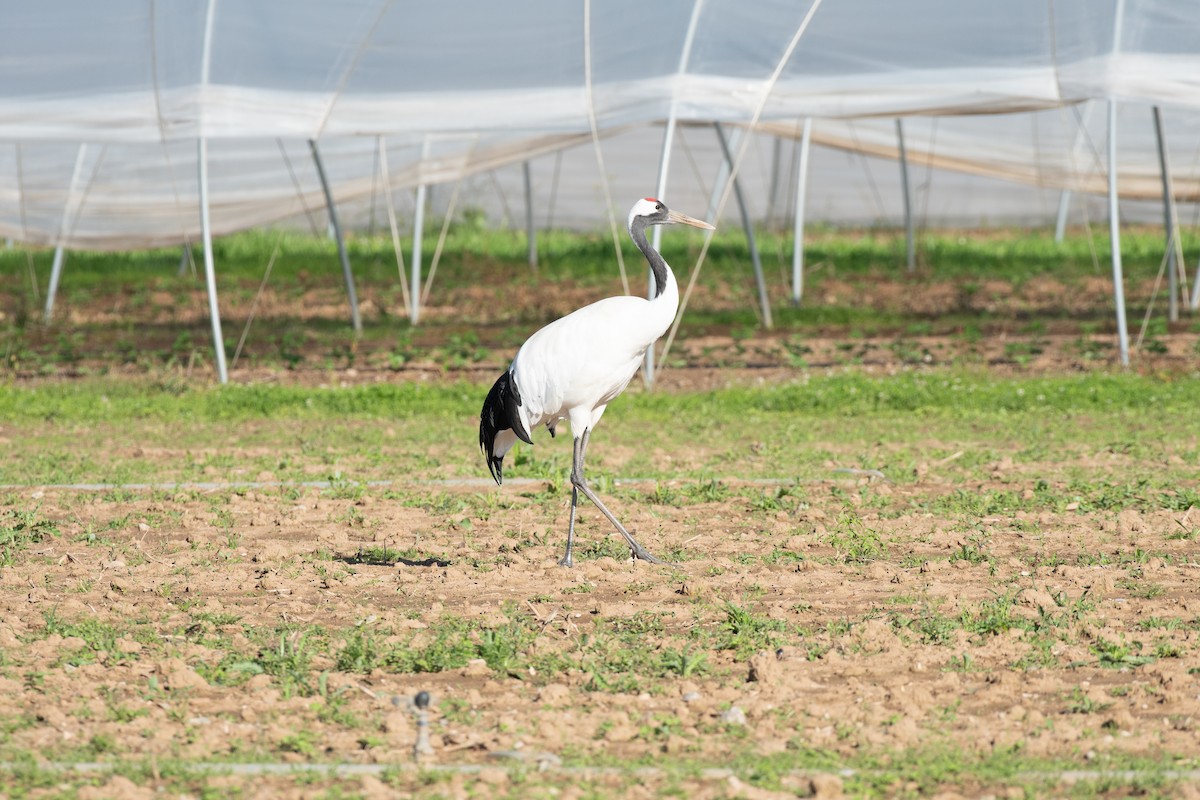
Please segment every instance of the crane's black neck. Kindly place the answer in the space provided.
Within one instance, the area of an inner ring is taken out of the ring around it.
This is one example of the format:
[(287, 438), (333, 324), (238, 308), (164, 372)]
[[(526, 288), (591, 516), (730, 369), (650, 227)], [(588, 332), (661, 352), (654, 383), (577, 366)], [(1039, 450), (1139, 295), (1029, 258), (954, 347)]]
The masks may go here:
[(648, 223), (641, 217), (635, 219), (630, 226), (630, 235), (634, 242), (644, 255), (648, 262), (655, 279), (655, 298), (659, 296), (666, 290), (668, 267), (662, 256), (647, 241), (645, 230)]

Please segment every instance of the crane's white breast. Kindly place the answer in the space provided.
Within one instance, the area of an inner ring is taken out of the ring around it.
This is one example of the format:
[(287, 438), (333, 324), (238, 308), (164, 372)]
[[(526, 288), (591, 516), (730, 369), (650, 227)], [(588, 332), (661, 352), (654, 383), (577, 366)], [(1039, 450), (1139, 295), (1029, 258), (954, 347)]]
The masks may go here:
[(523, 403), (523, 411), (532, 427), (565, 417), (574, 409), (592, 409), (605, 404), (621, 393), (636, 372), (647, 347), (661, 335), (661, 330), (647, 330), (645, 315), (649, 304), (644, 299), (628, 296), (605, 298), (543, 327), (525, 342), (514, 361), (513, 370)]

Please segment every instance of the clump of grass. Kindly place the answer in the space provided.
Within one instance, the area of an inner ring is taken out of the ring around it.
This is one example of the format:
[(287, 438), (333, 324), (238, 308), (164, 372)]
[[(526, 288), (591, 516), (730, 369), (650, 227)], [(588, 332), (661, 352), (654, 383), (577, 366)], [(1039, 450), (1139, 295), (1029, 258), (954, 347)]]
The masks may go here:
[(966, 608), (961, 612), (960, 621), (963, 628), (970, 633), (982, 636), (997, 635), (1013, 629), (1029, 629), (1029, 622), (1015, 613), (1015, 606), (1018, 596), (1018, 592), (1010, 592), (981, 602), (975, 609)]
[(784, 642), (783, 634), (789, 630), (786, 622), (754, 614), (749, 609), (727, 602), (724, 607), (725, 617), (721, 625), (721, 633), (717, 639), (716, 646), (720, 649), (734, 650), (739, 657), (764, 649), (774, 649)]
[(314, 687), (311, 666), (313, 656), (325, 650), (324, 633), (320, 627), (294, 628), (285, 626), (260, 636), (257, 648), (252, 654), (229, 652), (215, 665), (201, 663), (195, 668), (208, 682), (215, 685), (236, 686), (256, 675), (270, 675), (285, 697), (297, 694), (305, 697), (314, 693)]
[(878, 532), (867, 527), (856, 514), (844, 513), (838, 517), (836, 525), (826, 537), (826, 542), (833, 547), (839, 558), (846, 563), (866, 563), (886, 557), (887, 549)]
[(40, 516), (40, 505), (30, 509), (8, 509), (0, 510), (0, 566), (14, 564), (19, 558), (22, 551), (31, 544), (40, 542), (59, 534), (59, 529), (54, 522)]
[(1118, 642), (1099, 637), (1091, 647), (1091, 652), (1096, 655), (1100, 666), (1112, 668), (1135, 667), (1151, 663), (1156, 660), (1154, 656), (1141, 655), (1142, 643), (1137, 641), (1127, 642), (1123, 638)]
[(1075, 687), (1071, 692), (1067, 698), (1067, 702), (1066, 712), (1073, 714), (1090, 714), (1105, 710), (1111, 706), (1111, 703), (1100, 702), (1092, 699), (1079, 687)]
[(924, 606), (915, 614), (892, 613), (888, 621), (896, 632), (907, 631), (917, 634), (918, 639), (922, 644), (943, 645), (954, 640), (954, 631), (964, 628), (961, 619), (956, 619), (945, 615), (930, 606)]
[(94, 618), (86, 618), (70, 622), (60, 617), (56, 611), (50, 610), (43, 613), (45, 625), (38, 637), (43, 637), (56, 634), (64, 638), (71, 637), (82, 639), (86, 644), (81, 651), (65, 656), (62, 662), (77, 666), (95, 661), (100, 654), (110, 654), (118, 652), (117, 642), (120, 635), (117, 627)]

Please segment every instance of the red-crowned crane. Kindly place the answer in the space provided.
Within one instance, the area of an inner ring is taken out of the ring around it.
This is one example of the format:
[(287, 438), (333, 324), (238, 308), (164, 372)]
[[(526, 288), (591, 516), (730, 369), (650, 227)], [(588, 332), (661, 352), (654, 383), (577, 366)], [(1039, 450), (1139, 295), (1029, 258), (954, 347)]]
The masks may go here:
[(632, 296), (610, 297), (583, 307), (541, 328), (522, 345), (509, 368), (498, 378), (483, 403), (480, 420), (480, 444), (496, 484), (502, 484), (504, 455), (520, 440), (532, 445), (531, 431), (544, 424), (553, 438), (557, 424), (566, 418), (573, 434), (572, 491), (566, 552), (558, 564), (573, 567), (573, 543), (578, 496), (580, 491), (603, 513), (630, 546), (634, 558), (663, 564), (642, 547), (601, 501), (585, 479), (584, 466), (590, 435), (609, 403), (624, 390), (642, 362), (646, 350), (667, 330), (676, 315), (679, 299), (677, 280), (662, 256), (648, 243), (645, 231), (649, 225), (680, 223), (712, 231), (710, 224), (673, 211), (654, 198), (639, 199), (628, 215), (629, 236), (646, 257), (655, 280), (655, 297), (649, 300)]

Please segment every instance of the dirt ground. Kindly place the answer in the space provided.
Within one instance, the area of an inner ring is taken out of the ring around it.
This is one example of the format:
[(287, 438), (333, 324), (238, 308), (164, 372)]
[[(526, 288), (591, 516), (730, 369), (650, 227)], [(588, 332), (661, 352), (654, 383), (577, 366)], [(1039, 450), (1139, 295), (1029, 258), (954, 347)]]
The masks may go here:
[[(6, 659), (0, 685), (0, 719), (10, 720), (6, 746), (51, 753), (82, 747), (96, 757), (255, 761), (265, 759), (409, 764), (417, 729), (406, 700), (422, 689), (433, 694), (431, 764), (558, 764), (560, 758), (643, 759), (651, 752), (719, 767), (744, 749), (769, 756), (802, 746), (843, 754), (912, 750), (938, 741), (970, 753), (1012, 752), (1081, 764), (1106, 754), (1194, 754), (1200, 699), (1195, 668), (1200, 618), (1194, 541), (1175, 534), (1196, 530), (1200, 512), (1028, 513), (978, 519), (972, 530), (933, 514), (882, 515), (864, 507), (859, 518), (885, 545), (870, 559), (848, 559), (829, 534), (839, 507), (866, 479), (810, 485), (806, 502), (765, 514), (749, 511), (747, 498), (774, 490), (751, 486), (733, 498), (676, 506), (621, 501), (621, 513), (651, 551), (687, 554), (674, 569), (605, 556), (558, 568), (566, 504), (543, 500), (529, 483), (499, 489), (509, 500), (461, 530), (438, 513), (367, 492), (350, 503), (315, 488), (288, 496), (273, 488), (210, 497), (182, 492), (109, 499), (47, 489), (25, 492), (60, 531), (0, 571), (0, 647)], [(725, 602), (741, 604), (795, 632), (776, 652), (708, 651), (704, 674), (641, 680), (642, 688), (597, 692), (586, 669), (498, 673), (479, 660), (445, 672), (406, 674), (378, 667), (361, 673), (339, 669), (330, 655), (314, 655), (305, 678), (327, 673), (324, 696), (284, 691), (270, 675), (258, 674), (234, 686), (207, 681), (229, 652), (248, 649), (247, 631), (319, 625), (330, 631), (374, 630), (387, 642), (418, 636), (448, 615), (499, 627), (516, 612), (536, 619), (535, 651), (569, 650), (599, 631), (652, 619), (654, 635), (670, 642), (698, 626), (721, 627)], [(1063, 616), (1064, 637), (1036, 641), (1017, 625), (981, 635), (957, 626), (935, 636), (904, 620), (935, 608), (938, 619), (969, 619), (1001, 595), (1011, 596), (1014, 621)], [(892, 502), (917, 501), (952, 490), (932, 479), (911, 487), (873, 486)], [(111, 626), (119, 638), (97, 651), (85, 632), (47, 634), (54, 621)], [(447, 778), (450, 794), (510, 779), (499, 771)], [(581, 543), (611, 538), (607, 524), (588, 508), (581, 523)], [(698, 796), (736, 796), (727, 780), (695, 780)], [(545, 543), (517, 545), (513, 531), (545, 531)], [(1011, 487), (1002, 464), (981, 491)], [(1081, 553), (1111, 553), (1110, 563), (1079, 567)], [(393, 560), (364, 557), (381, 546), (410, 554)], [(986, 559), (955, 558), (980, 541), (986, 541)], [(1120, 644), (1125, 655), (1098, 657), (1097, 643)], [(438, 489), (470, 499), (485, 489)], [(774, 564), (752, 556), (774, 551), (788, 554)], [(337, 696), (338, 714), (321, 713)], [(347, 524), (350, 505), (362, 521)]]
[[(675, 567), (629, 562), (602, 517), (585, 507), (578, 535), (594, 550), (569, 571), (557, 566), (567, 523), (566, 492), (543, 482), (369, 488), (345, 497), (322, 487), (96, 492), (30, 487), (13, 496), (48, 526), (0, 568), (0, 741), (8, 752), (38, 752), (56, 760), (411, 764), (418, 729), (409, 699), (422, 690), (432, 694), (427, 765), (463, 765), (480, 771), (370, 775), (349, 780), (352, 796), (385, 797), (399, 791), (464, 796), (834, 797), (857, 780), (829, 766), (784, 774), (770, 790), (698, 770), (814, 751), (861, 765), (944, 751), (960, 759), (1011, 756), (1077, 770), (1117, 760), (1176, 756), (1194, 770), (1200, 717), (1200, 602), (1196, 542), (1200, 510), (1021, 511), (973, 518), (925, 510), (953, 491), (1033, 493), (1033, 485), (1010, 463), (1000, 462), (986, 481), (964, 487), (930, 473), (900, 486), (861, 475), (816, 482), (789, 496), (778, 487), (723, 481), (729, 492), (675, 502), (646, 502), (656, 487), (624, 486), (613, 507), (651, 552), (675, 554)], [(1111, 338), (1068, 327), (1023, 332), (1015, 322), (984, 337), (896, 333), (874, 336), (712, 333), (680, 341), (662, 388), (700, 389), (828, 366), (890, 371), (914, 364), (972, 363), (1005, 372), (1059, 373), (1112, 363)], [(379, 648), (429, 646), (448, 619), (466, 620), (477, 639), (518, 619), (533, 638), (513, 669), (495, 669), (479, 657), (444, 671), (408, 671), (373, 660), (342, 661), (355, 634)], [(331, 370), (244, 366), (233, 379), (352, 383), (373, 380), (482, 380), (508, 357), (497, 351), (456, 371), (418, 355), (397, 371), (374, 363), (367, 351), (355, 367)], [(632, 671), (614, 686), (597, 685), (596, 640), (641, 626), (652, 651), (703, 651), (704, 661), (654, 674)], [(951, 767), (937, 775), (915, 760), (911, 778), (873, 787), (882, 794), (1017, 796), (1056, 778), (989, 778)], [(329, 779), (208, 778), (206, 789), (278, 797), (333, 796)], [(1143, 355), (1140, 370), (1194, 369), (1198, 336), (1179, 330)], [(1017, 295), (1000, 286), (983, 287), (1002, 311), (1062, 302), (1063, 286), (1037, 281)], [(961, 288), (935, 286), (918, 296), (896, 291), (866, 304), (908, 303), (933, 316), (964, 303)], [(639, 775), (553, 772), (563, 763), (692, 765), (689, 769)], [(759, 649), (711, 646), (735, 626), (730, 607), (749, 610), (765, 644)], [(97, 778), (78, 797), (151, 797), (157, 781)], [(96, 324), (107, 310), (73, 308), (76, 322)], [(846, 527), (870, 534), (866, 551), (846, 542)], [(533, 663), (566, 663), (555, 672), (538, 672)], [(1169, 791), (1200, 796), (1186, 780)], [(314, 296), (304, 306), (333, 310)]]

